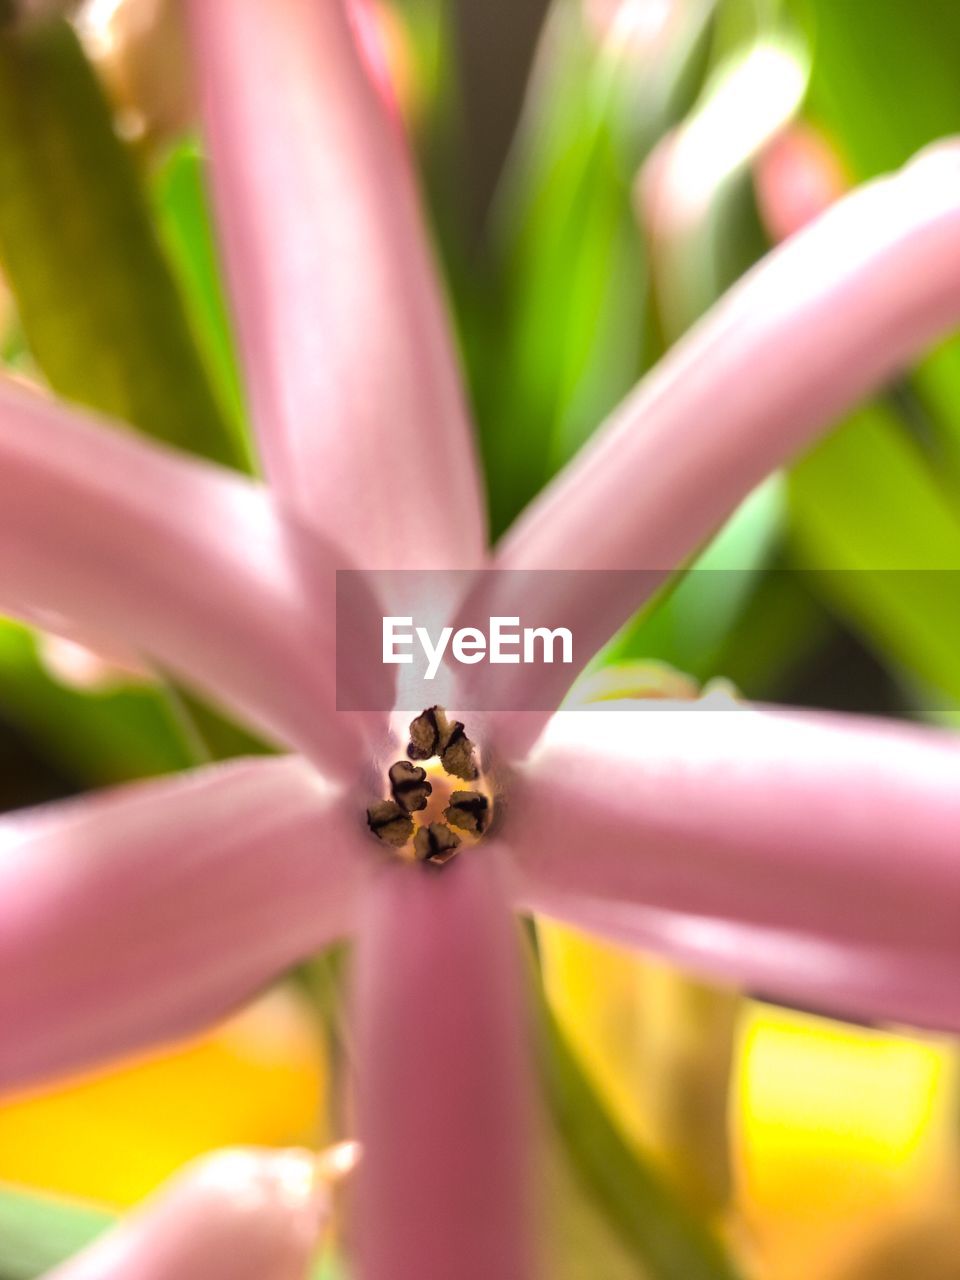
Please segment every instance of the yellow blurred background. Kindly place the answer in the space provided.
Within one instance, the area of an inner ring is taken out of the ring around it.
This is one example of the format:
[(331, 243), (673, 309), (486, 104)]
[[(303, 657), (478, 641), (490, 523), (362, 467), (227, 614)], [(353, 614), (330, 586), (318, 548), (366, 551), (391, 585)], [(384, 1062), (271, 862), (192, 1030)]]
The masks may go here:
[[(871, 1270), (877, 1249), (918, 1240), (923, 1258), (933, 1257), (929, 1238), (954, 1240), (951, 1209), (958, 1185), (955, 1155), (957, 1060), (948, 1044), (862, 1029), (755, 1003), (689, 980), (665, 966), (552, 924), (540, 922), (541, 952), (548, 991), (560, 1023), (611, 1111), (638, 1148), (655, 1154), (678, 1191), (728, 1233), (748, 1273), (766, 1280), (949, 1275), (949, 1270)], [(328, 1069), (314, 1011), (297, 987), (279, 986), (208, 1034), (159, 1054), (10, 1101), (0, 1108), (0, 1179), (122, 1207), (138, 1200), (185, 1161), (202, 1152), (230, 1144), (319, 1145), (325, 1142)]]
[(325, 1058), (314, 1015), (305, 999), (292, 987), (278, 987), (209, 1033), (164, 1052), (5, 1103), (0, 1109), (0, 1179), (121, 1207), (138, 1200), (191, 1157), (225, 1145), (319, 1145), (322, 1140), (326, 1079)]

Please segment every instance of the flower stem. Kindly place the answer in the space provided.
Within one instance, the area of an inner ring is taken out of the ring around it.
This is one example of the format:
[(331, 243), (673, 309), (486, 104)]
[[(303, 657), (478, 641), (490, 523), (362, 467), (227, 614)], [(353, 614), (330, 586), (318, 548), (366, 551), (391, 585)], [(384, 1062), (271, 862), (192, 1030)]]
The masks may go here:
[(545, 1001), (541, 1003), (543, 1082), (552, 1118), (580, 1184), (650, 1280), (737, 1280), (738, 1271), (713, 1232), (692, 1213), (662, 1178), (629, 1146), (592, 1087)]

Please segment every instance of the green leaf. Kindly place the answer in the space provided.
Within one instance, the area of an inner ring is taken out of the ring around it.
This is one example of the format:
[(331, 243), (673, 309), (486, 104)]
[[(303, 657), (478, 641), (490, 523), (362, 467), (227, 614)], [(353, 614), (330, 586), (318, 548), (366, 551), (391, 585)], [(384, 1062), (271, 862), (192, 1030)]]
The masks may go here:
[[(33, 1280), (68, 1258), (95, 1239), (118, 1220), (116, 1215), (108, 1211), (77, 1202), (0, 1183), (0, 1280)], [(327, 1249), (325, 1255), (316, 1265), (312, 1274), (313, 1280), (345, 1280), (346, 1272), (341, 1261)]]
[(473, 379), (491, 499), (492, 527), (496, 536), (582, 444), (659, 353), (659, 342), (648, 321), (649, 279), (643, 236), (636, 217), (633, 188), (640, 166), (659, 133), (697, 92), (710, 3), (689, 18), (669, 48), (644, 65), (586, 38), (577, 5), (552, 6), (513, 151), (500, 190), (494, 230), (500, 293), (492, 304), (486, 358), (478, 360)]
[(491, 498), (494, 534), (503, 529), (631, 386), (644, 364), (647, 275), (642, 239), (634, 217), (630, 190), (636, 167), (619, 153), (614, 136), (616, 97), (575, 21), (569, 31), (562, 12), (554, 10), (550, 66), (536, 79), (501, 197), (497, 230), (503, 277), (503, 297), (498, 304), (492, 367), (482, 370), (476, 388), (487, 472), (493, 479)]
[(73, 30), (64, 20), (0, 27), (0, 261), (16, 300), (29, 348), (53, 389), (67, 398), (110, 415), (156, 437), (221, 462), (243, 466), (244, 460), (236, 439), (227, 426), (197, 350), (184, 305), (162, 251), (130, 152), (116, 135), (107, 103)]
[(960, 633), (960, 512), (890, 404), (877, 404), (859, 412), (793, 469), (789, 487), (792, 528), (800, 565), (816, 571), (817, 586), (888, 661), (907, 668), (917, 677), (953, 700), (960, 698), (960, 656), (955, 639)]
[(549, 1010), (542, 1005), (544, 1048), (541, 1058), (549, 1107), (573, 1168), (583, 1188), (637, 1262), (641, 1274), (653, 1280), (736, 1280), (738, 1273), (713, 1234), (683, 1203), (650, 1166), (628, 1145), (598, 1097)]
[[(794, 11), (801, 17), (816, 47), (807, 109), (839, 146), (856, 180), (895, 170), (932, 141), (960, 133), (960, 7), (955, 0), (923, 0), (921, 7), (890, 0), (791, 0)], [(960, 340), (951, 339), (920, 365), (910, 380), (930, 414), (930, 428), (958, 495), (960, 491)]]
[(718, 663), (731, 633), (748, 604), (779, 537), (785, 504), (783, 478), (775, 474), (756, 489), (742, 504), (685, 575), (626, 626), (598, 658), (599, 666), (639, 659), (657, 659), (701, 680), (727, 673)]
[(188, 140), (175, 147), (166, 158), (154, 177), (152, 192), (159, 231), (178, 281), (196, 334), (221, 401), (227, 408), (231, 424), (245, 456), (252, 456), (241, 377), (221, 279), (211, 216), (204, 185), (203, 161), (198, 143)]
[(819, 650), (826, 646), (834, 632), (835, 624), (824, 606), (813, 594), (810, 582), (793, 571), (778, 565), (762, 575), (734, 625), (726, 635), (715, 661), (715, 671), (729, 681), (749, 701), (790, 701), (791, 683)]
[(913, 371), (908, 385), (916, 395), (921, 411), (925, 412), (930, 429), (931, 441), (938, 453), (937, 462), (941, 466), (944, 479), (951, 485), (953, 494), (960, 500), (960, 339), (951, 339), (941, 344)]
[(960, 8), (954, 0), (923, 0), (922, 6), (906, 4), (899, 0), (792, 0), (793, 9), (804, 23), (816, 46), (809, 102), (811, 112), (838, 140), (859, 179), (897, 168), (930, 140), (960, 131), (960, 77), (956, 74), (960, 49)]
[(0, 1280), (31, 1280), (70, 1256), (89, 1243), (110, 1226), (114, 1218), (105, 1211), (58, 1198), (33, 1193), (0, 1183)]
[(175, 708), (165, 698), (161, 689), (151, 684), (129, 684), (102, 691), (84, 691), (68, 687), (52, 677), (37, 657), (36, 639), (27, 627), (0, 619), (0, 716), (23, 732), (78, 786), (87, 787), (112, 784), (187, 768), (194, 762)]

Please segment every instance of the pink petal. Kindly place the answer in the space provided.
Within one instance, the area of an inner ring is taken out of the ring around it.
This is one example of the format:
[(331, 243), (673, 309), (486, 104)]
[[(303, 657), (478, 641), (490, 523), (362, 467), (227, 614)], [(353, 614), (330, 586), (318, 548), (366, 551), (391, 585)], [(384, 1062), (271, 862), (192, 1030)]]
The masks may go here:
[[(498, 548), (497, 568), (524, 570), (673, 570), (693, 554), (765, 475), (803, 450), (816, 436), (960, 321), (960, 144), (950, 142), (926, 153), (897, 175), (862, 187), (773, 253), (735, 287), (632, 394), (585, 450), (528, 509)], [(584, 661), (639, 607), (657, 579), (654, 572), (641, 590), (599, 591), (568, 574), (542, 575), (536, 582), (539, 610), (574, 630)], [(513, 748), (520, 751), (541, 726), (544, 717), (526, 717)], [(517, 614), (516, 600), (504, 599), (497, 612)]]
[(363, 70), (341, 0), (194, 0), (189, 6), (210, 152), (214, 194), (258, 434), (270, 478), (310, 521), (334, 534), (350, 529), (352, 551), (361, 568), (474, 567), (483, 553), (484, 527), (472, 438), (444, 312), (423, 230), (405, 145)]
[(186, 681), (208, 692), (280, 741), (308, 752), (332, 772), (354, 771), (362, 757), (359, 722), (334, 715), (335, 638), (333, 620), (335, 569), (348, 565), (347, 555), (318, 537), (282, 523), (260, 487), (212, 466), (189, 461), (127, 433), (106, 427), (5, 380), (0, 380), (0, 610), (64, 633), (102, 635), (144, 652)]
[(291, 757), (243, 761), (0, 817), (0, 1087), (20, 1086), (192, 1033), (228, 1012), (296, 960), (346, 933), (353, 925), (355, 895), (369, 867), (361, 819), (299, 759)]
[(306, 1280), (320, 1231), (329, 1217), (329, 1199), (317, 1179), (314, 1159), (304, 1151), (225, 1150), (189, 1164), (113, 1230), (48, 1275), (45, 1280), (179, 1280)]
[(504, 835), (515, 855), (519, 903), (613, 938), (664, 951), (685, 965), (785, 1000), (853, 1016), (960, 1030), (960, 739), (942, 732), (837, 715), (636, 704), (608, 710), (559, 713), (527, 764), (518, 769)]
[(526, 1094), (516, 944), (500, 887), (495, 850), (483, 846), (440, 869), (424, 866), (387, 868), (375, 885), (361, 922), (356, 981), (358, 1008), (358, 1123), (364, 1154), (358, 1173), (357, 1243), (361, 1280), (422, 1280), (426, 1277), (455, 1277), (459, 1280), (516, 1280), (529, 1275), (524, 1229), (527, 1185), (525, 1176)]

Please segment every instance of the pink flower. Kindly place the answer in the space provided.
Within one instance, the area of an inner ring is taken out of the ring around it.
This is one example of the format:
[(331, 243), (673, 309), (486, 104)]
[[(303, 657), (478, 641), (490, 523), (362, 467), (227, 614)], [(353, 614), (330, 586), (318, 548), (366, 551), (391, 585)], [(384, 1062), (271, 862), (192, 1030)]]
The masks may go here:
[[(365, 811), (403, 747), (384, 715), (335, 712), (333, 582), (336, 568), (675, 569), (710, 535), (758, 481), (960, 320), (960, 148), (946, 145), (851, 195), (769, 257), (645, 381), (489, 554), (469, 421), (400, 136), (365, 77), (338, 0), (194, 0), (191, 11), (220, 231), (268, 487), (178, 455), (7, 383), (0, 385), (0, 609), (50, 628), (111, 637), (246, 717), (292, 755), (246, 760), (4, 818), (0, 830), (0, 1082), (17, 1086), (184, 1034), (219, 1016), (304, 955), (348, 934), (357, 937), (359, 1183), (356, 1232), (364, 1280), (529, 1276), (524, 1170), (525, 1044), (509, 908), (545, 912), (776, 996), (858, 1015), (960, 1030), (960, 863), (960, 743), (937, 731), (766, 709), (499, 714), (471, 730), (483, 761), (500, 756), (497, 832), (442, 868), (399, 859), (367, 832)], [(557, 593), (540, 603), (604, 640), (642, 601), (574, 591), (570, 575), (546, 575)]]

